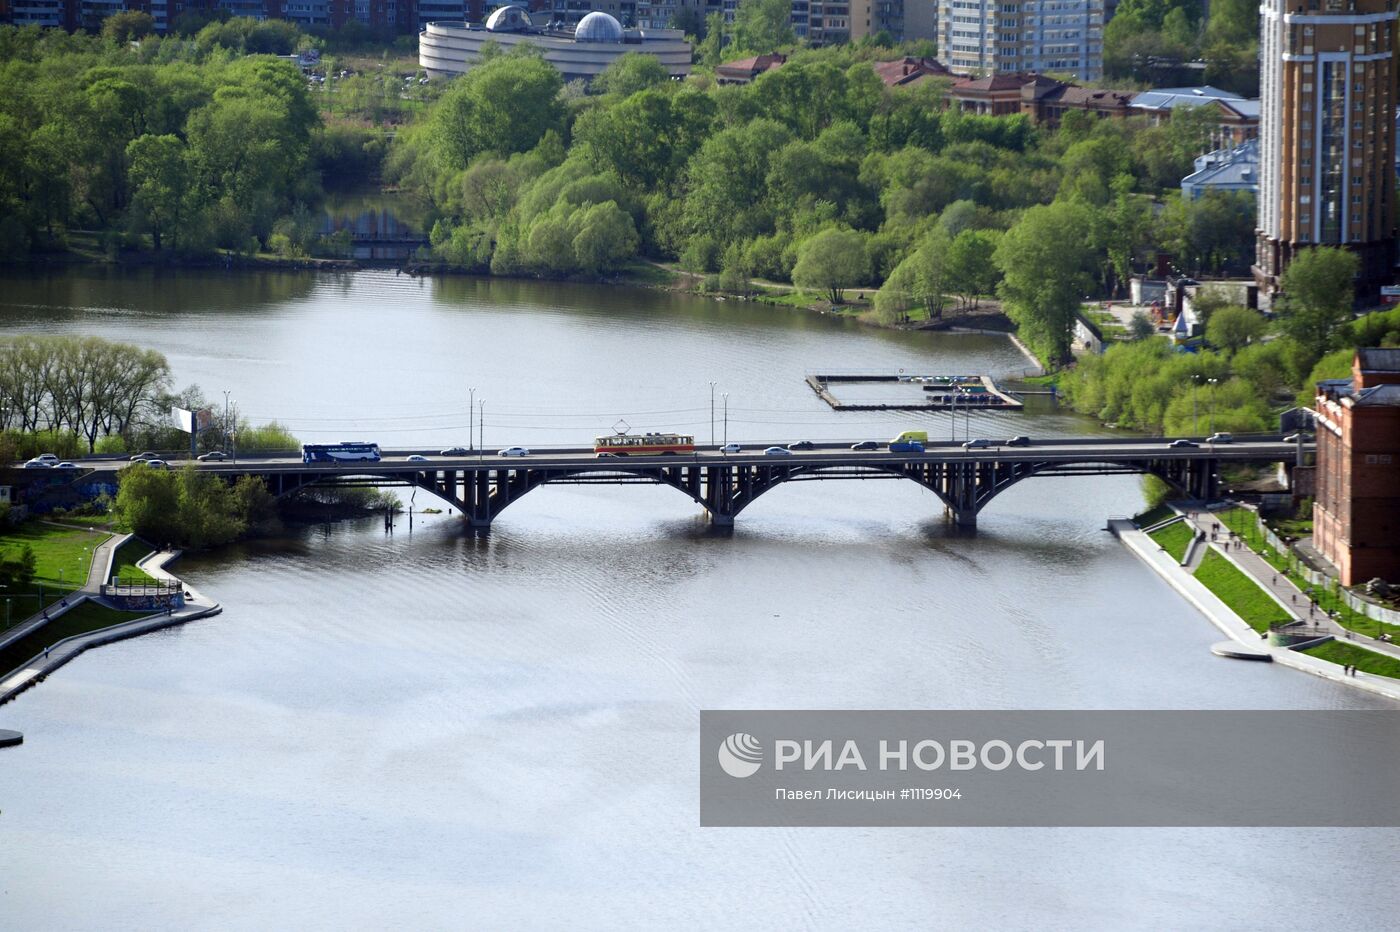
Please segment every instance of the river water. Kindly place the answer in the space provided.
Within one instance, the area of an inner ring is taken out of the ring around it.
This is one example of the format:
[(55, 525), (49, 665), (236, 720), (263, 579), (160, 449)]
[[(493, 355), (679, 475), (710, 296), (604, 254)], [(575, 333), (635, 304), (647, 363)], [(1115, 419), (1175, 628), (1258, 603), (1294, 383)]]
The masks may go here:
[[(1008, 490), (984, 511), (975, 537), (952, 532), (931, 494), (897, 481), (791, 483), (763, 497), (723, 536), (707, 531), (691, 501), (664, 487), (545, 487), (510, 507), (485, 539), (468, 536), (446, 515), (404, 517), (391, 535), (376, 521), (322, 527), (182, 562), (182, 572), (225, 607), (222, 616), (90, 652), (0, 710), (0, 726), (25, 731), (27, 743), (0, 756), (0, 926), (64, 928), (425, 927), (1054, 928), (1387, 927), (1400, 901), (1385, 873), (1400, 856), (1400, 832), (1378, 830), (910, 829), (699, 829), (695, 740), (700, 708), (1380, 708), (1388, 704), (1290, 670), (1213, 658), (1214, 628), (1102, 531), (1106, 516), (1137, 511), (1142, 497), (1133, 477), (1035, 478)], [(830, 412), (802, 381), (809, 370), (1014, 373), (1028, 362), (1002, 337), (890, 333), (794, 311), (638, 291), (468, 279), (418, 280), (375, 271), (339, 276), (79, 272), (0, 280), (4, 332), (88, 333), (150, 345), (168, 354), (180, 385), (195, 382), (257, 421), (278, 418), (304, 439), (362, 438), (427, 448), (466, 442), (468, 388), (483, 400), (488, 445), (586, 441), (622, 418), (634, 429), (687, 429), (708, 440), (713, 379), (719, 434), (726, 391), (731, 441), (885, 437), (906, 426), (951, 433), (947, 415)], [(1092, 432), (1095, 424), (1051, 410), (959, 416), (958, 436)]]

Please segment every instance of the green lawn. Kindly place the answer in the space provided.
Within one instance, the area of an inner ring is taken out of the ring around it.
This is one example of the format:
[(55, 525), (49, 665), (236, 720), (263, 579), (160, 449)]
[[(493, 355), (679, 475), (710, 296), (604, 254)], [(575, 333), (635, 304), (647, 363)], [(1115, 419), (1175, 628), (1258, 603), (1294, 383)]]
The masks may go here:
[(1290, 616), (1256, 583), (1216, 551), (1212, 549), (1207, 551), (1194, 576), (1256, 631), (1266, 632), (1271, 624), (1291, 621)]
[(1400, 659), (1380, 654), (1340, 641), (1334, 640), (1299, 652), (1308, 654), (1339, 665), (1354, 665), (1363, 672), (1400, 679)]
[(120, 547), (115, 554), (112, 566), (111, 573), (120, 577), (123, 582), (144, 582), (153, 581), (153, 577), (136, 566), (136, 562), (153, 552), (146, 544), (134, 537)]
[(1194, 530), (1186, 521), (1182, 520), (1168, 525), (1156, 531), (1150, 533), (1149, 536), (1162, 547), (1179, 563), (1185, 558), (1187, 548), (1194, 536)]
[(149, 615), (149, 612), (121, 612), (89, 601), (71, 610), (18, 641), (0, 650), (0, 675), (10, 672), (39, 654), (44, 648), (68, 637), (102, 629), (123, 622)]
[[(40, 589), (44, 594), (44, 602), (52, 603), (62, 594), (78, 588), (86, 581), (93, 548), (108, 538), (107, 533), (57, 527), (33, 520), (0, 533), (0, 552), (5, 552), (11, 557), (17, 557), (25, 544), (32, 548), (36, 557), (36, 576), (32, 583), (21, 590), (2, 590), (8, 606), (9, 623), (17, 622), (41, 610)], [(0, 631), (6, 626), (5, 616), (0, 614)]]

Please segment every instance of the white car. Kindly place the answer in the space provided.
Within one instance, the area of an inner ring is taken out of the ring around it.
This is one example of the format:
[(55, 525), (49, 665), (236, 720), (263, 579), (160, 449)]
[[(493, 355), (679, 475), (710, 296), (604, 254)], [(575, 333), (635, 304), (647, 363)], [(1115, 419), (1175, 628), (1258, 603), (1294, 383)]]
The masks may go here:
[(23, 468), (28, 469), (44, 468), (45, 469), (51, 468), (51, 464), (36, 458), (27, 461), (23, 464)]
[(169, 465), (166, 461), (159, 459), (146, 459), (148, 460), (137, 461), (143, 463), (148, 467), (160, 469), (170, 469)]
[(55, 464), (53, 468), (62, 469), (77, 469), (79, 468), (75, 463), (65, 461)]
[(727, 454), (732, 453), (739, 453), (743, 449), (739, 443), (728, 443), (720, 448), (720, 452)]
[(35, 459), (50, 465), (58, 463), (59, 459), (55, 454), (49, 453), (42, 453), (35, 457)]
[(781, 446), (770, 446), (764, 450), (764, 455), (771, 456), (789, 456), (793, 455), (793, 451)]
[(497, 455), (502, 457), (513, 456), (519, 456), (521, 457), (529, 455), (529, 449), (519, 446), (514, 446), (499, 450)]
[(427, 457), (423, 455), (419, 454), (413, 454), (409, 456), (408, 455), (407, 460), (411, 462), (427, 462)]

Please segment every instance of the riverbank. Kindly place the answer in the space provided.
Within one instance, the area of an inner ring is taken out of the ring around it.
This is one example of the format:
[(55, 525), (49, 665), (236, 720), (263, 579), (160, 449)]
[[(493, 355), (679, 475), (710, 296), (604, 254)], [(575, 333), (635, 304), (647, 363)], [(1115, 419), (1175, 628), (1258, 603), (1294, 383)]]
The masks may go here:
[[(1110, 519), (1109, 530), (1134, 554), (1238, 646), (1240, 656), (1266, 660), (1400, 702), (1400, 680), (1362, 669), (1348, 674), (1344, 663), (1361, 663), (1352, 652), (1362, 652), (1383, 662), (1392, 659), (1386, 652), (1337, 638), (1344, 629), (1331, 630), (1324, 619), (1312, 614), (1311, 636), (1288, 645), (1273, 642), (1268, 625), (1260, 630), (1261, 605), (1271, 617), (1298, 622), (1304, 619), (1298, 606), (1308, 604), (1285, 590), (1282, 595), (1268, 590), (1280, 587), (1276, 576), (1271, 585), (1258, 577), (1257, 568), (1240, 562), (1227, 537), (1224, 547), (1209, 538), (1207, 529), (1212, 523), (1211, 512), (1172, 508), (1190, 528), (1193, 543), (1176, 554), (1163, 545), (1171, 541), (1157, 529), (1156, 536), (1126, 519)], [(1213, 568), (1203, 580), (1196, 571), (1208, 562), (1217, 566), (1224, 563), (1238, 577), (1220, 584), (1221, 570)], [(1319, 652), (1315, 649), (1326, 645), (1338, 645)], [(1243, 554), (1260, 559), (1245, 547)], [(1388, 662), (1377, 667), (1391, 668)], [(1249, 589), (1242, 593), (1241, 584)]]
[[(27, 689), (42, 682), (48, 675), (92, 648), (220, 613), (220, 606), (168, 571), (165, 567), (180, 556), (180, 551), (166, 551), (151, 554), (137, 562), (137, 567), (145, 574), (157, 580), (183, 585), (185, 594), (183, 607), (162, 614), (123, 612), (107, 604), (99, 595), (84, 594), (40, 628), (11, 646), (18, 649), (33, 646), (36, 638), (45, 640), (43, 646), (0, 678), (0, 704), (4, 704)], [(8, 668), (9, 663), (0, 663), (0, 669)]]

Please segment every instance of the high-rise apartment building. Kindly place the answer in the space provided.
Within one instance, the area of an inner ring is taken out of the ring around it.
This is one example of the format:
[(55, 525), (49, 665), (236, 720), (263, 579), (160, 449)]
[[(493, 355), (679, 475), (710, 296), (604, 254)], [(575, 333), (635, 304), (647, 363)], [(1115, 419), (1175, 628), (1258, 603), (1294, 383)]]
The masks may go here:
[(938, 0), (938, 42), (940, 56), (956, 74), (991, 74), (999, 72), (1032, 72), (1060, 74), (1086, 80), (1098, 79), (1102, 73), (1102, 37), (1104, 18), (1104, 0)]
[(1392, 279), (1395, 251), (1395, 216), (1396, 0), (1262, 0), (1261, 59), (1260, 185), (1255, 276), (1265, 293), (1276, 291), (1280, 276), (1297, 250), (1314, 245), (1347, 246), (1362, 260), (1358, 293), (1371, 296)]

